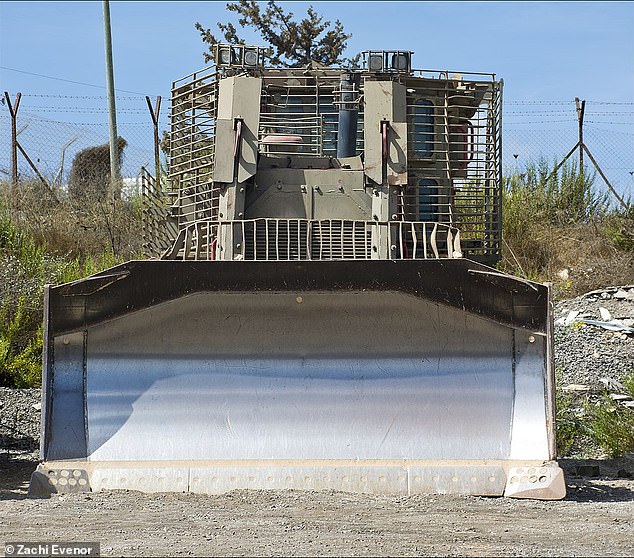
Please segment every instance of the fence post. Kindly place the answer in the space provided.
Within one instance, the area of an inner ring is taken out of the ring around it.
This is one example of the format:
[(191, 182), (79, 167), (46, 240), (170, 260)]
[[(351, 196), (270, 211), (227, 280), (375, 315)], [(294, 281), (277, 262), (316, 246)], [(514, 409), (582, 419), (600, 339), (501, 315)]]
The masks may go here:
[(580, 146), (579, 153), (579, 168), (580, 174), (583, 178), (584, 166), (583, 155), (584, 151), (582, 147), (584, 146), (583, 137), (583, 124), (585, 109), (585, 100), (581, 101), (577, 96), (575, 100), (577, 114), (578, 118), (579, 140), (578, 145)]
[(17, 115), (21, 98), (21, 94), (19, 91), (16, 95), (15, 104), (12, 105), (9, 94), (6, 90), (4, 94), (10, 114), (11, 122), (11, 208), (12, 218), (16, 217), (17, 207), (18, 170), (18, 160), (17, 123)]
[(160, 153), (159, 127), (158, 122), (161, 103), (161, 96), (157, 96), (156, 104), (153, 109), (149, 96), (145, 96), (146, 100), (153, 123), (154, 143), (155, 173), (155, 187), (158, 193), (162, 191), (161, 178)]

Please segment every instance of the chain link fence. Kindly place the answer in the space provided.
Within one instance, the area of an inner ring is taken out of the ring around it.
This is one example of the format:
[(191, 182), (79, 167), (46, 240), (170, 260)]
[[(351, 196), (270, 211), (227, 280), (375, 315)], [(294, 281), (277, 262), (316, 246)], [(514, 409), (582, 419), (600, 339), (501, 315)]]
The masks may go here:
[[(86, 156), (108, 157), (109, 130), (107, 120), (106, 96), (63, 96), (22, 94), (15, 121), (18, 142), (24, 153), (18, 151), (18, 174), (21, 179), (38, 179), (38, 173), (52, 187), (62, 192), (67, 191), (72, 180), (73, 163), (80, 152), (90, 149)], [(520, 101), (506, 100), (504, 104), (503, 129), (503, 168), (505, 174), (521, 173), (526, 165), (544, 158), (553, 168), (579, 141), (579, 125), (574, 101)], [(634, 103), (624, 103), (587, 100), (583, 128), (584, 142), (615, 191), (625, 200), (634, 200)], [(146, 98), (142, 96), (123, 96), (117, 98), (118, 135), (126, 140), (121, 169), (125, 196), (140, 192), (142, 166), (154, 174), (155, 164), (155, 149), (153, 121)], [(3, 98), (0, 107), (0, 182), (12, 180), (12, 153), (11, 114), (7, 101)], [(158, 114), (159, 137), (169, 129), (168, 103), (164, 102), (162, 111)], [(590, 160), (584, 156), (585, 167), (592, 173), (595, 169)], [(596, 186), (607, 191), (603, 180), (597, 173)], [(579, 156), (576, 152), (571, 159), (579, 164)], [(161, 152), (161, 164), (166, 165), (165, 155)], [(95, 166), (104, 162), (95, 158)]]
[[(536, 163), (543, 159), (549, 163), (551, 169), (561, 161), (579, 141), (579, 123), (575, 101), (505, 101), (503, 117), (503, 162), (505, 175), (516, 172), (521, 174), (529, 163)], [(596, 101), (588, 100), (585, 105), (583, 124), (583, 142), (593, 156), (604, 175), (621, 198), (634, 201), (634, 103)], [(588, 155), (584, 153), (584, 168), (592, 174), (597, 171)], [(602, 191), (610, 191), (598, 171), (594, 183)], [(579, 168), (579, 148), (569, 159)], [(611, 196), (612, 202), (617, 201)]]
[[(88, 174), (94, 178), (105, 168), (109, 173), (109, 131), (106, 96), (59, 96), (22, 94), (15, 117), (15, 125), (19, 146), (17, 171), (20, 180), (44, 179), (50, 187), (66, 193), (73, 181), (73, 163), (92, 164), (93, 172)], [(130, 196), (141, 192), (141, 168), (146, 167), (154, 173), (155, 157), (154, 125), (146, 99), (142, 96), (117, 97), (117, 135), (125, 140), (121, 168), (124, 195)], [(8, 101), (3, 97), (0, 107), (0, 181), (12, 181), (12, 116)], [(159, 134), (169, 129), (169, 118), (164, 104), (163, 113), (158, 114)], [(15, 114), (16, 95), (10, 97)], [(161, 152), (161, 164), (165, 166), (165, 155)], [(156, 99), (151, 99), (152, 106), (156, 108)]]

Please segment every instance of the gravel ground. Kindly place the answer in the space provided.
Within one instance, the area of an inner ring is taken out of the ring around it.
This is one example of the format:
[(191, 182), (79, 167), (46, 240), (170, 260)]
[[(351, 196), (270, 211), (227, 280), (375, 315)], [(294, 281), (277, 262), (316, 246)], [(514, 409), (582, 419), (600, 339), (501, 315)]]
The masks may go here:
[(588, 481), (572, 480), (566, 500), (554, 502), (456, 496), (425, 495), (406, 497), (306, 491), (236, 491), (217, 496), (190, 494), (144, 494), (126, 491), (57, 495), (47, 500), (25, 499), (0, 500), (0, 553), (5, 541), (41, 541), (100, 542), (103, 556), (499, 556), (633, 556), (634, 482), (600, 480)]
[[(600, 308), (605, 308), (610, 314), (612, 319), (626, 320), (634, 320), (634, 286), (597, 291), (569, 300), (560, 301), (555, 306), (554, 314), (555, 322), (555, 363), (559, 383), (562, 387), (570, 385), (586, 385), (593, 390), (602, 388), (600, 380), (605, 377), (621, 381), (626, 374), (634, 372), (634, 335), (621, 332), (614, 332), (592, 325), (580, 325), (576, 320), (585, 318), (602, 321)], [(557, 324), (570, 315), (572, 311), (581, 312), (570, 325)], [(626, 294), (629, 298), (614, 298), (618, 292)]]
[(41, 402), (41, 389), (12, 389), (0, 387), (0, 461), (12, 458), (16, 458), (28, 460), (37, 459), (39, 455), (39, 441)]

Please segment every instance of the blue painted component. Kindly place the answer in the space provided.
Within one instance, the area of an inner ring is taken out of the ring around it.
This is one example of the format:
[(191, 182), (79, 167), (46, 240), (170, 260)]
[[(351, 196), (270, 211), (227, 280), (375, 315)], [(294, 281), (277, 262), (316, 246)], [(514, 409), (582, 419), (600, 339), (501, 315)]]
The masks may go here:
[(351, 157), (356, 155), (357, 126), (358, 120), (358, 106), (356, 102), (356, 97), (358, 94), (358, 87), (360, 76), (357, 72), (356, 73), (342, 74), (340, 83), (341, 95), (341, 103), (339, 109), (338, 135), (337, 142), (337, 158)]
[(425, 99), (419, 99), (414, 102), (413, 131), (413, 149), (416, 156), (426, 158), (431, 157), (433, 153), (434, 131), (433, 121), (434, 123), (433, 106), (432, 101)]
[(429, 179), (422, 179), (418, 181), (419, 205), (419, 220), (430, 222), (439, 222), (438, 207), (438, 184), (435, 180)]

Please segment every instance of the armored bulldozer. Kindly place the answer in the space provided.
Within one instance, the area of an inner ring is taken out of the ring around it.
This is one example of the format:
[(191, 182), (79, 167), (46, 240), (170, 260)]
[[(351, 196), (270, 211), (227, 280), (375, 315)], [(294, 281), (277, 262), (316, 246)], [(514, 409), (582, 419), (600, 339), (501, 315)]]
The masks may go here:
[(41, 463), (31, 482), (32, 493), (111, 489), (219, 493), (235, 489), (328, 489), (377, 493), (451, 493), (557, 499), (565, 496), (564, 477), (556, 461), (550, 287), (503, 274), (494, 268), (501, 255), (501, 128), (502, 82), (496, 75), (413, 69), (410, 51), (366, 51), (361, 68), (333, 68), (314, 63), (298, 68), (268, 67), (261, 47), (216, 45), (216, 64), (173, 83), (168, 181), (144, 174), (146, 261), (132, 261), (79, 281), (46, 288)]

